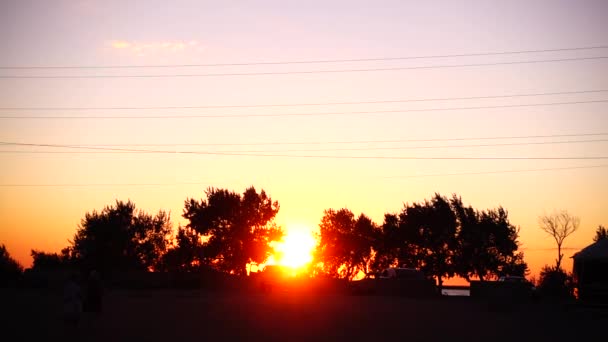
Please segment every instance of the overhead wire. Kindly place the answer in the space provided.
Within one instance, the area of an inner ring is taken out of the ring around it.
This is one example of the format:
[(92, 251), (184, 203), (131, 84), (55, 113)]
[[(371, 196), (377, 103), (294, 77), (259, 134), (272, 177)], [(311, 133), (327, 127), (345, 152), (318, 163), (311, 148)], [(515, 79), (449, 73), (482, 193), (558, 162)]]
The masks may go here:
[[(244, 73), (175, 74), (169, 75), (39, 75), (0, 75), (2, 79), (31, 78), (129, 78), (239, 76), (301, 74), (405, 70), (418, 69), (465, 67), (482, 66), (520, 64), (606, 59), (608, 56), (585, 57), (505, 62), (385, 68), (297, 71)], [(256, 153), (265, 151), (240, 151), (230, 152), (148, 150), (136, 149), (122, 149), (86, 146), (0, 142), (3, 145), (48, 147), (110, 151), (112, 152), (190, 154), (233, 155), (242, 156), (317, 158), (380, 159), (469, 160), (521, 160), (608, 159), (602, 156), (588, 157), (407, 157), (383, 156), (340, 156), (261, 154), (243, 154), (243, 152), (252, 152)], [(271, 64), (299, 64), (374, 61), (382, 61), (408, 59), (477, 56), (591, 49), (602, 49), (608, 46), (537, 50), (449, 55), (375, 58), (340, 60), (234, 63), (215, 64), (165, 65), (148, 66), (142, 65), (104, 66), (20, 66), (12, 67), (0, 66), (0, 69), (90, 69), (170, 67), (258, 65)], [(560, 95), (579, 93), (593, 93), (602, 92), (607, 90), (587, 90), (587, 91), (469, 97), (456, 98), (391, 100), (348, 102), (288, 104), (214, 106), (176, 106), (154, 107), (50, 107), (43, 108), (9, 107), (0, 108), (0, 110), (120, 110), (143, 109), (188, 109), (211, 108), (272, 107), (334, 105), (410, 102), (516, 97), (523, 96)], [(598, 100), (493, 106), (439, 108), (379, 111), (279, 114), (248, 114), (221, 116), (104, 116), (68, 117), (64, 116), (44, 117), (2, 116), (1, 118), (40, 118), (73, 119), (104, 118), (171, 118), (216, 117), (328, 115), (387, 113), (500, 108), (560, 105), (608, 102), (607, 99)], [(542, 144), (577, 143), (598, 142), (607, 140), (599, 140), (549, 142), (538, 142), (449, 146), (387, 147), (374, 149), (400, 149), (499, 146)], [(608, 165), (595, 165), (596, 166), (479, 172), (454, 174), (443, 174), (450, 175), (543, 171), (583, 168), (604, 167)], [(416, 141), (435, 141), (466, 140), (462, 138), (455, 139), (420, 139)], [(294, 150), (285, 152), (325, 151), (329, 149), (318, 149), (316, 150)], [(472, 138), (472, 140), (501, 139), (501, 137)], [(362, 150), (367, 148), (335, 149), (333, 150)], [(556, 136), (581, 136), (579, 135), (552, 135)], [(604, 135), (598, 133), (582, 135)], [(43, 152), (63, 152), (61, 151), (39, 151)], [(426, 175), (415, 175), (412, 177), (420, 177)]]
[(601, 168), (608, 167), (608, 164), (601, 165), (576, 166), (570, 167), (558, 167), (550, 168), (530, 169), (506, 170), (486, 171), (474, 172), (452, 173), (425, 174), (421, 175), (390, 176), (382, 178), (414, 178), (429, 177), (448, 176), (471, 175), (497, 174), (512, 173), (536, 172), (547, 171), (571, 170), (576, 169), (580, 169)]
[(538, 60), (515, 61), (482, 63), (456, 64), (402, 67), (375, 68), (353, 69), (314, 70), (288, 71), (243, 72), (227, 73), (177, 74), (140, 74), (118, 75), (0, 75), (0, 79), (104, 79), (127, 78), (180, 78), (203, 77), (219, 77), (242, 76), (265, 76), (284, 75), (307, 74), (343, 73), (360, 72), (369, 72), (392, 71), (411, 70), (434, 69), (453, 68), (478, 67), (504, 65), (534, 64), (547, 63), (557, 63), (575, 61), (598, 60), (607, 59), (608, 56), (594, 56), (592, 57), (580, 57)]
[(524, 97), (547, 96), (598, 93), (608, 92), (608, 89), (592, 89), (590, 90), (582, 90), (554, 92), (528, 93), (499, 95), (433, 98), (413, 99), (374, 100), (364, 101), (340, 102), (295, 103), (289, 104), (263, 104), (241, 105), (211, 105), (189, 106), (158, 106), (100, 107), (0, 107), (0, 110), (9, 111), (78, 111), (101, 110), (107, 111), (120, 110), (161, 110), (184, 109), (212, 109), (235, 108), (251, 108), (276, 107), (324, 106), (345, 105), (376, 104), (400, 103), (417, 102), (427, 102), (444, 101), (467, 100), (490, 99)]
[[(401, 150), (424, 149), (468, 148), (475, 147), (494, 147), (517, 146), (542, 145), (567, 144), (585, 143), (608, 142), (608, 139), (596, 139), (592, 140), (579, 140), (557, 141), (528, 142), (506, 143), (482, 144), (456, 145), (417, 146), (396, 146), (345, 148), (306, 149), (272, 150), (221, 150), (217, 152), (234, 153), (256, 153), (279, 152), (309, 152), (332, 151), (358, 151), (381, 150)], [(142, 153), (146, 154), (157, 153), (153, 151), (148, 152), (132, 151), (119, 152), (99, 151), (41, 151), (37, 150), (33, 151), (29, 150), (0, 150), (0, 153), (47, 154), (117, 154)], [(84, 148), (89, 147), (103, 147), (103, 145), (78, 145)], [(0, 146), (5, 145), (11, 144), (0, 144)]]
[[(420, 139), (404, 139), (382, 140), (353, 140), (331, 141), (305, 141), (289, 142), (283, 141), (261, 142), (227, 143), (151, 143), (129, 144), (64, 144), (67, 145), (76, 145), (84, 147), (123, 147), (142, 146), (146, 147), (155, 146), (238, 146), (261, 145), (309, 145), (332, 144), (357, 144), (380, 143), (399, 143), (422, 142), (436, 142), (459, 141), (492, 140), (536, 139), (545, 138), (585, 137), (602, 136), (608, 135), (608, 132), (587, 132), (585, 133), (563, 134), (527, 135), (493, 136), (469, 137), (430, 138)], [(0, 141), (0, 145), (7, 144)]]
[(361, 58), (343, 59), (327, 59), (315, 60), (293, 61), (272, 61), (250, 62), (222, 63), (192, 64), (173, 64), (137, 65), (86, 65), (46, 66), (0, 66), (0, 70), (39, 69), (113, 69), (136, 68), (171, 68), (194, 67), (213, 67), (236, 66), (276, 65), (303, 64), (338, 63), (385, 61), (442, 58), (471, 57), (499, 55), (537, 53), (556, 52), (586, 50), (608, 49), (608, 45), (597, 45), (595, 46), (573, 47), (546, 49), (518, 50), (510, 51), (487, 52), (452, 54), (393, 57)]
[(39, 147), (57, 147), (71, 149), (80, 149), (91, 150), (112, 151), (137, 152), (167, 154), (182, 154), (205, 155), (234, 156), (263, 157), (302, 158), (337, 159), (376, 159), (399, 160), (599, 160), (608, 159), (608, 156), (573, 156), (533, 157), (529, 156), (523, 157), (458, 157), (437, 156), (429, 157), (407, 156), (355, 156), (333, 155), (299, 155), (271, 153), (233, 153), (213, 151), (182, 151), (160, 150), (138, 149), (113, 148), (103, 147), (90, 147), (74, 145), (48, 144), (19, 143), (17, 142), (0, 142), (1, 145), (5, 145)]
[[(212, 184), (209, 182), (173, 182), (171, 183), (62, 183), (48, 184), (40, 183), (36, 184), (18, 183), (0, 183), (0, 187), (92, 187), (101, 186), (105, 187), (110, 186), (164, 186), (187, 185), (193, 185)], [(608, 163), (601, 165), (592, 165), (584, 166), (564, 167), (533, 169), (507, 170), (502, 170), (475, 172), (451, 173), (428, 174), (380, 177), (383, 178), (418, 178), (427, 177), (450, 176), (482, 175), (487, 174), (523, 173), (534, 172), (557, 171), (581, 169), (604, 168), (608, 167)]]
[(138, 116), (134, 115), (88, 116), (26, 116), (6, 115), (0, 116), (0, 119), (48, 119), (59, 120), (120, 119), (192, 119), (215, 118), (232, 118), (255, 117), (301, 117), (324, 116), (359, 115), (360, 114), (381, 114), (400, 113), (425, 112), (472, 110), (510, 108), (530, 107), (553, 106), (582, 104), (603, 103), (608, 102), (608, 99), (601, 99), (597, 100), (590, 100), (559, 102), (524, 104), (496, 105), (488, 106), (453, 107), (435, 108), (411, 109), (376, 110), (364, 111), (326, 112), (294, 113), (236, 114), (213, 114), (191, 115), (152, 115)]

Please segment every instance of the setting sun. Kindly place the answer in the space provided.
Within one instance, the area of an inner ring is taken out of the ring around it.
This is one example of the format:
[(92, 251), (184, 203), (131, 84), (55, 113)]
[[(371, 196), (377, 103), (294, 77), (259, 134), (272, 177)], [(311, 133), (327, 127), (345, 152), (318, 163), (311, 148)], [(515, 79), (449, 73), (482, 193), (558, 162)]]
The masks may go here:
[(286, 234), (282, 241), (276, 244), (275, 249), (278, 253), (277, 254), (278, 264), (291, 267), (295, 269), (299, 268), (311, 262), (312, 260), (312, 252), (316, 243), (316, 242), (312, 234), (305, 229), (290, 229)]

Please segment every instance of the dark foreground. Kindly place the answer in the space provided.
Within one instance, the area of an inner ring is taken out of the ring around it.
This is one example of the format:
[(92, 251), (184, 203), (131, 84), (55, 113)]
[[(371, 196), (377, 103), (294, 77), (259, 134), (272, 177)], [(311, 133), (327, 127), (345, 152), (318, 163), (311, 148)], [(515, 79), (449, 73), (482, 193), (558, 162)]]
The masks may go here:
[(258, 341), (349, 340), (376, 340), (395, 339), (415, 341), (582, 341), (604, 335), (608, 316), (605, 310), (571, 304), (488, 302), (475, 301), (470, 298), (450, 298), (420, 299), (374, 296), (322, 295), (283, 293), (245, 295), (224, 293), (165, 291), (139, 292), (111, 292), (104, 298), (104, 312), (98, 318), (85, 313), (78, 330), (70, 330), (63, 323), (60, 296), (33, 291), (1, 290), (3, 336), (15, 336), (14, 341), (161, 341), (248, 340)]

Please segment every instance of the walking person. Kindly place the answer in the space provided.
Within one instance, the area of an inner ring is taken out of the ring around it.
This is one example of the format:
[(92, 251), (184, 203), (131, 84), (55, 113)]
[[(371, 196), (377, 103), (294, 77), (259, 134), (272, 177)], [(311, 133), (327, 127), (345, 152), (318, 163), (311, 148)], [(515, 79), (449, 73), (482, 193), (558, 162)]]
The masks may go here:
[(83, 299), (81, 287), (78, 283), (78, 276), (76, 273), (72, 273), (69, 278), (64, 287), (63, 298), (63, 305), (64, 319), (66, 324), (70, 330), (74, 330), (78, 328), (82, 313), (82, 301)]
[(91, 312), (96, 314), (100, 314), (102, 310), (102, 305), (103, 291), (101, 283), (101, 279), (99, 274), (96, 270), (92, 270), (89, 275), (87, 283), (86, 304), (86, 311)]

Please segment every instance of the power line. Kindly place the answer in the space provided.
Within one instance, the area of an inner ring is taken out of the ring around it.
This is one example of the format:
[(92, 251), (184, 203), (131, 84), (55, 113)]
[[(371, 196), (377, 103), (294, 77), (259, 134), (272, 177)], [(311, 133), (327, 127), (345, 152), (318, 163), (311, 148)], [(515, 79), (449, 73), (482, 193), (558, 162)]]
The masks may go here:
[[(539, 248), (531, 248), (521, 247), (520, 250), (525, 251), (552, 251), (557, 250), (557, 247)], [(581, 250), (585, 248), (586, 247), (561, 247), (561, 250)]]
[[(605, 136), (608, 132), (599, 132), (597, 133), (558, 134), (540, 135), (499, 136), (446, 138), (409, 139), (383, 140), (359, 140), (337, 141), (281, 142), (282, 141), (265, 142), (229, 143), (192, 143), (152, 144), (148, 143), (140, 144), (97, 144), (93, 145), (89, 144), (64, 144), (70, 146), (93, 147), (135, 147), (139, 146), (150, 147), (154, 146), (158, 147), (167, 146), (224, 146), (277, 145), (312, 145), (335, 144), (356, 144), (379, 143), (398, 143), (421, 142), (435, 142), (458, 141), (493, 140), (528, 139), (549, 138), (578, 137)], [(0, 145), (6, 145), (7, 143), (0, 142)], [(37, 143), (40, 145), (45, 145), (47, 144)]]
[(490, 99), (524, 97), (565, 95), (608, 92), (608, 89), (599, 89), (597, 90), (588, 90), (538, 93), (499, 95), (460, 97), (413, 99), (379, 100), (366, 101), (344, 102), (304, 103), (284, 104), (264, 104), (242, 105), (219, 105), (197, 106), (168, 106), (130, 107), (0, 107), (0, 110), (13, 111), (51, 111), (55, 110), (70, 111), (101, 110), (162, 110), (185, 109), (210, 109), (233, 108), (250, 108), (273, 107), (321, 106), (346, 105), (375, 104), (400, 103), (415, 102), (445, 101), (462, 100), (467, 100)]
[(323, 116), (369, 114), (405, 113), (416, 112), (426, 112), (447, 111), (470, 110), (510, 108), (550, 106), (600, 103), (607, 103), (608, 99), (601, 99), (597, 100), (589, 100), (579, 101), (524, 104), (501, 105), (483, 106), (461, 107), (430, 108), (426, 109), (405, 109), (387, 110), (365, 111), (330, 112), (308, 113), (280, 113), (258, 114), (235, 114), (221, 115), (215, 114), (193, 115), (157, 115), (135, 116), (131, 115), (115, 116), (0, 116), (0, 119), (56, 119), (63, 120), (90, 119), (184, 119), (207, 118), (232, 118), (255, 117), (298, 117)]
[[(20, 184), (16, 183), (10, 184), (0, 184), (0, 187), (86, 187), (109, 186), (161, 186), (184, 185), (195, 185), (210, 184), (210, 182), (176, 182), (174, 183), (70, 183), (48, 184)], [(560, 171), (563, 170), (582, 169), (601, 168), (608, 167), (608, 163), (603, 165), (595, 165), (575, 167), (548, 168), (540, 169), (508, 170), (487, 171), (477, 172), (453, 173), (436, 174), (414, 175), (405, 176), (383, 177), (384, 178), (416, 178), (425, 177), (448, 176), (476, 175), (491, 174), (526, 172)]]
[[(348, 148), (311, 149), (268, 150), (225, 150), (217, 152), (232, 153), (257, 153), (280, 152), (309, 152), (332, 151), (358, 151), (381, 150), (399, 150), (422, 149), (455, 148), (486, 147), (514, 146), (541, 145), (567, 144), (582, 143), (608, 142), (608, 139), (597, 139), (593, 140), (579, 140), (557, 141), (531, 142), (507, 143), (485, 144), (453, 145), (425, 146), (412, 146), (370, 147)], [(12, 150), (0, 150), (0, 153), (31, 154), (128, 154), (137, 153), (148, 154), (156, 152), (120, 152), (98, 151), (44, 151)], [(101, 145), (78, 145), (84, 148), (89, 146), (94, 147), (98, 147)]]
[(533, 169), (510, 170), (490, 171), (473, 172), (453, 173), (431, 174), (417, 175), (395, 176), (383, 177), (386, 178), (417, 178), (426, 177), (449, 176), (472, 175), (494, 174), (515, 173), (531, 172), (552, 171), (567, 170), (580, 169), (601, 168), (608, 167), (608, 163), (603, 165), (580, 166), (572, 167), (551, 168)]
[(211, 155), (230, 156), (265, 157), (298, 158), (340, 159), (375, 159), (398, 160), (599, 160), (608, 159), (608, 156), (601, 156), (587, 157), (583, 156), (569, 157), (447, 157), (443, 156), (439, 157), (424, 157), (402, 156), (354, 156), (332, 155), (297, 155), (281, 154), (259, 153), (232, 153), (212, 151), (179, 151), (117, 148), (97, 147), (89, 147), (74, 145), (46, 144), (18, 143), (14, 142), (0, 142), (0, 144), (18, 146), (43, 147), (55, 147), (73, 149), (98, 150), (105, 151), (140, 152), (148, 153), (173, 154)]
[(89, 187), (122, 186), (162, 186), (185, 185), (199, 185), (212, 184), (209, 182), (178, 182), (174, 183), (80, 183), (46, 184), (0, 184), (0, 187)]
[(417, 56), (395, 57), (364, 58), (350, 59), (332, 59), (318, 60), (296, 61), (273, 61), (251, 62), (229, 63), (188, 64), (167, 64), (145, 65), (97, 65), (65, 66), (0, 66), (0, 69), (7, 70), (38, 69), (114, 69), (137, 68), (171, 68), (194, 67), (213, 67), (236, 66), (275, 65), (302, 64), (336, 63), (351, 62), (391, 61), (400, 60), (424, 59), (435, 58), (444, 58), (467, 57), (500, 55), (517, 54), (554, 52), (603, 49), (608, 48), (608, 44), (598, 46), (577, 47), (548, 49), (507, 51), (458, 54), (433, 55)]
[(554, 59), (523, 61), (498, 62), (488, 63), (480, 63), (445, 65), (418, 66), (410, 67), (375, 68), (357, 69), (314, 70), (304, 71), (291, 71), (236, 73), (216, 73), (194, 74), (163, 74), (131, 75), (0, 75), (0, 79), (92, 79), (103, 78), (107, 79), (120, 78), (172, 78), (195, 77), (215, 77), (238, 76), (264, 76), (281, 75), (304, 74), (344, 73), (353, 72), (366, 72), (389, 71), (450, 68), (491, 66), (504, 65), (532, 64), (562, 62), (606, 59), (608, 56), (596, 56), (592, 57), (582, 57)]

